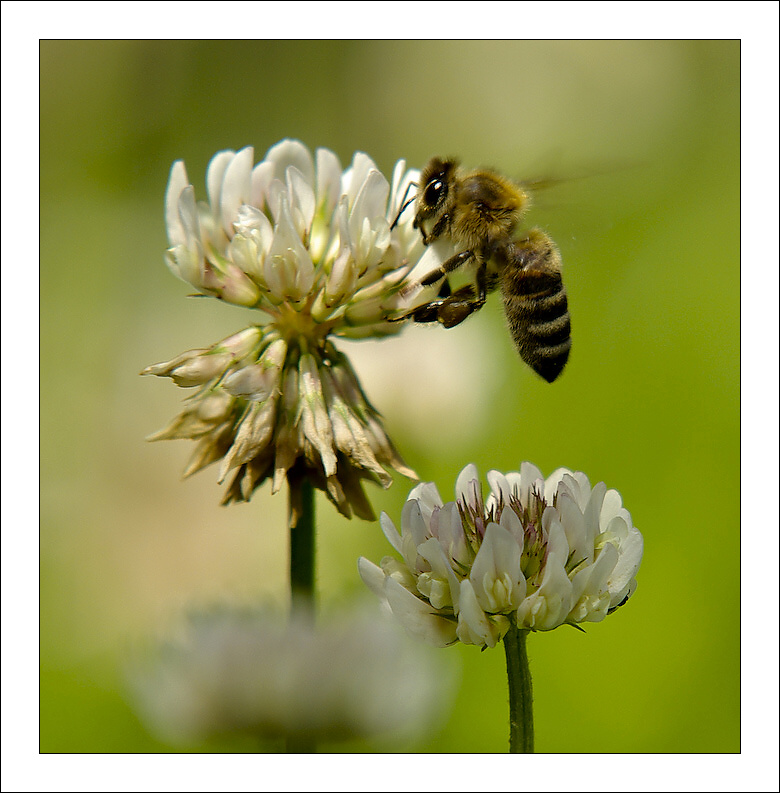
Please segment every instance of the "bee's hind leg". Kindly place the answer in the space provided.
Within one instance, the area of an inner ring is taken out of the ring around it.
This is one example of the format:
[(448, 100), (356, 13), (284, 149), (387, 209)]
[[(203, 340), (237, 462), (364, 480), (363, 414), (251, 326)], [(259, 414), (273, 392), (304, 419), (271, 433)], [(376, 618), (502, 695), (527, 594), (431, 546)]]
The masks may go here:
[(446, 328), (455, 327), (485, 304), (488, 289), (486, 273), (486, 269), (483, 264), (477, 271), (476, 286), (468, 284), (458, 289), (454, 292), (417, 308), (407, 316), (421, 323), (438, 322)]

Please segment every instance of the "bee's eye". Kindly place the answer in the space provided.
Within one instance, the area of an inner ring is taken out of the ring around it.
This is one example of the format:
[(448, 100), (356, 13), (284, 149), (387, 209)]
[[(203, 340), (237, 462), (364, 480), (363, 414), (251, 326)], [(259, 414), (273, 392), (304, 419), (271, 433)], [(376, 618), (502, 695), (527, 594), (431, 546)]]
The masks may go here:
[(434, 179), (426, 186), (424, 194), (424, 201), (428, 206), (433, 207), (437, 205), (443, 198), (447, 191), (445, 184), (441, 179)]

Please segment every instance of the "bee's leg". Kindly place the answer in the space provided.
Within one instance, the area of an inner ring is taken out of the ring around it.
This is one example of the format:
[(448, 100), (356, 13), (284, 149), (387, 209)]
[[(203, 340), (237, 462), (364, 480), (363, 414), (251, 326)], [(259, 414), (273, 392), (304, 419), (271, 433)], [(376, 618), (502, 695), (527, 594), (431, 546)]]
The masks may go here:
[(450, 328), (459, 324), (471, 314), (480, 309), (485, 303), (488, 290), (487, 265), (486, 261), (480, 261), (476, 274), (476, 288), (471, 285), (467, 285), (455, 291), (451, 296), (437, 302), (436, 311), (436, 318), (445, 328)]
[[(488, 283), (486, 262), (480, 262), (476, 276), (476, 286), (468, 284), (460, 288), (448, 296), (442, 296), (438, 299), (418, 308), (407, 315), (418, 322), (438, 322), (448, 329), (459, 324), (471, 314), (478, 310), (485, 304), (487, 293), (491, 284)], [(444, 263), (443, 267), (450, 265), (456, 257)]]
[(410, 182), (407, 186), (400, 204), (399, 209), (390, 228), (391, 232), (398, 224), (401, 216), (408, 206), (415, 201), (415, 196), (409, 199), (407, 199), (409, 191), (413, 186), (417, 188), (417, 183)]
[(419, 323), (439, 322), (448, 328), (453, 327), (465, 319), (474, 309), (470, 307), (474, 304), (474, 287), (470, 285), (465, 285), (451, 294), (419, 307), (405, 316)]
[[(484, 305), (489, 287), (487, 276), (487, 262), (480, 260), (476, 275), (476, 286), (466, 285), (449, 295), (449, 283), (445, 281), (440, 291), (439, 298), (413, 310), (400, 319), (411, 318), (420, 323), (438, 322), (448, 329), (458, 325), (472, 313)], [(437, 282), (472, 258), (479, 258), (474, 251), (463, 251), (453, 256), (419, 282), (423, 286), (429, 286)]]
[(444, 213), (434, 225), (430, 232), (427, 235), (418, 224), (416, 217), (412, 228), (420, 229), (423, 239), (423, 244), (427, 246), (432, 242), (448, 232), (451, 219), (449, 213)]
[(483, 260), (479, 264), (476, 273), (477, 299), (476, 301), (480, 304), (473, 309), (475, 310), (482, 307), (486, 301), (486, 296), (488, 291), (487, 262)]
[(440, 301), (436, 309), (436, 320), (446, 328), (451, 328), (459, 324), (475, 311), (482, 307), (485, 301), (475, 298), (475, 291), (473, 285), (467, 285), (455, 291), (451, 296)]
[(436, 299), (399, 318), (392, 319), (389, 321), (400, 321), (405, 319), (412, 318), (419, 323), (439, 321), (437, 313), (438, 309), (452, 293), (449, 281), (443, 280)]
[(423, 286), (430, 286), (443, 278), (449, 273), (457, 269), (471, 259), (475, 257), (474, 251), (464, 251), (456, 254), (444, 262), (441, 266), (424, 277), (419, 283)]

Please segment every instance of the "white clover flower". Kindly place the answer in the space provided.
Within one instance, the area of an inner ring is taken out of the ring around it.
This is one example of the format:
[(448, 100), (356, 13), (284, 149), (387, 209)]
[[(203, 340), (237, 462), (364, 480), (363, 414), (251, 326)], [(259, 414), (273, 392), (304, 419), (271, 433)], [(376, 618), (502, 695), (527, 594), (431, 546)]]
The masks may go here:
[(223, 734), (242, 733), (264, 738), (306, 738), (318, 741), (337, 741), (356, 738), (412, 738), (435, 726), (447, 704), (454, 675), (382, 615), (356, 612), (322, 620), (316, 627), (306, 614), (298, 614), (289, 623), (267, 610), (224, 608), (189, 615), (175, 637), (152, 652), (136, 655), (127, 667), (131, 701), (149, 730), (166, 743), (189, 746)]
[(220, 482), (231, 476), (224, 502), (245, 501), (269, 477), (276, 492), (286, 478), (291, 487), (291, 521), (295, 520), (300, 484), (306, 477), (325, 492), (343, 514), (373, 519), (374, 515), (360, 483), (365, 478), (389, 486), (388, 468), (416, 478), (394, 449), (345, 356), (333, 344), (332, 337), (362, 338), (392, 335), (402, 328), (400, 286), (423, 252), (421, 237), (412, 227), (412, 213), (405, 213), (391, 230), (409, 186), (419, 175), (397, 162), (390, 185), (365, 153), (355, 153), (351, 166), (344, 172), (334, 152), (319, 148), (314, 155), (299, 141), (284, 140), (270, 149), (261, 163), (255, 165), (252, 148), (221, 152), (212, 159), (207, 172), (208, 203), (197, 203), (182, 161), (173, 164), (166, 197), (166, 218), (170, 245), (166, 258), (170, 270), (205, 295), (260, 311), (259, 323), (208, 348), (194, 349), (165, 362), (147, 367), (142, 373), (171, 377), (178, 386), (199, 388), (184, 412), (151, 440), (189, 438), (199, 442), (185, 476), (221, 458)]
[(494, 470), (487, 474), (491, 494), (484, 501), (476, 467), (469, 464), (456, 479), (456, 501), (443, 503), (433, 482), (420, 484), (412, 490), (401, 514), (401, 534), (384, 512), (380, 519), (385, 536), (404, 560), (386, 556), (379, 567), (362, 557), (359, 561), (360, 576), (409, 631), (441, 646), (459, 641), (493, 648), (512, 625), (519, 629), (545, 631), (561, 625), (600, 621), (627, 600), (636, 587), (635, 575), (642, 559), (643, 541), (617, 491), (607, 489), (603, 482), (592, 488), (585, 474), (560, 468), (545, 480), (536, 466), (525, 461), (518, 472), (502, 474)]

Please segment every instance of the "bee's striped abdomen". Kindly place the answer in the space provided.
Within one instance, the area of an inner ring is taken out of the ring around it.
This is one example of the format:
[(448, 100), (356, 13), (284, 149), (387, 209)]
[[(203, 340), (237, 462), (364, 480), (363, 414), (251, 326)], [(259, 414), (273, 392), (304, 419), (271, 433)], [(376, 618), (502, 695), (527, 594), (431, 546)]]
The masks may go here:
[(501, 290), (510, 331), (521, 358), (548, 382), (553, 382), (563, 369), (568, 359), (571, 342), (571, 330), (567, 298), (561, 275), (559, 254), (552, 242), (542, 232), (536, 231), (526, 240), (508, 247), (506, 264), (501, 272)]

